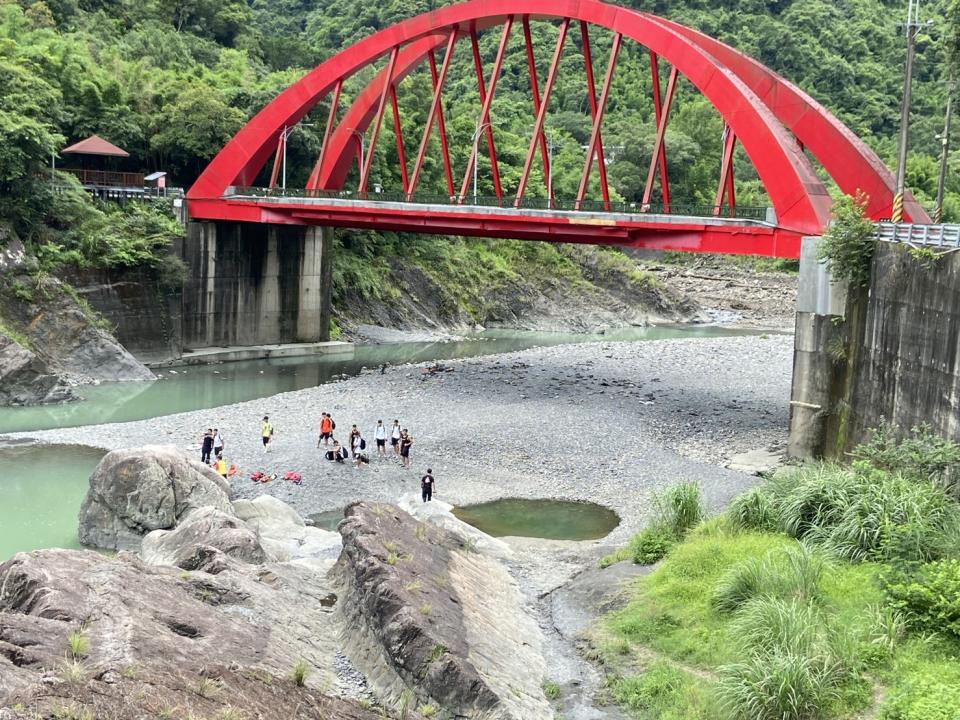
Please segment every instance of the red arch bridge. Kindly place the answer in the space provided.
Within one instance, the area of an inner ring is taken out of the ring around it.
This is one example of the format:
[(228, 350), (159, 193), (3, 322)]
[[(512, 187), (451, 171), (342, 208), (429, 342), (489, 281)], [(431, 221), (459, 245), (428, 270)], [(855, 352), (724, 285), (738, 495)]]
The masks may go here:
[[(191, 219), (290, 225), (310, 225), (616, 245), (664, 249), (798, 257), (801, 237), (821, 234), (829, 219), (830, 198), (814, 163), (846, 194), (865, 193), (871, 219), (889, 219), (895, 190), (892, 174), (866, 144), (806, 93), (751, 58), (695, 30), (660, 17), (591, 0), (473, 0), (413, 17), (365, 38), (322, 63), (274, 99), (229, 141), (187, 193)], [(610, 194), (601, 129), (624, 39), (643, 45), (649, 55), (655, 139), (642, 193), (637, 202), (617, 202)], [(680, 82), (689, 83), (711, 103), (725, 123), (714, 205), (694, 206), (671, 199), (667, 163), (666, 129)], [(552, 177), (544, 125), (564, 52), (582, 52), (590, 128), (578, 190), (571, 198), (554, 197), (549, 182), (543, 197), (531, 197), (532, 168), (542, 166), (542, 178)], [(511, 169), (512, 184), (505, 182), (491, 110), (509, 43), (524, 43), (530, 78), (530, 132), (523, 164)], [(452, 69), (457, 43), (468, 43), (479, 90), (471, 148), (451, 148), (444, 115), (444, 88)], [(321, 149), (304, 188), (277, 187), (290, 131), (323, 100), (328, 105)], [(415, 155), (406, 153), (397, 88), (412, 72), (428, 67), (433, 93)], [(732, 163), (738, 143), (752, 164), (772, 208), (738, 208)], [(398, 187), (373, 187), (371, 169), (387, 114), (391, 116), (400, 177)], [(442, 188), (424, 189), (419, 184), (429, 148), (438, 148), (444, 170)], [(487, 154), (494, 195), (481, 198), (471, 186), (481, 154)], [(553, 48), (534, 48), (530, 27), (533, 22), (560, 24)], [(606, 65), (595, 71), (589, 38), (599, 30), (612, 37)], [(484, 68), (477, 37), (492, 32), (498, 39), (493, 64)], [(928, 224), (925, 211), (909, 194), (905, 199), (904, 220)], [(535, 51), (550, 51), (549, 69), (540, 82)], [(454, 167), (450, 156), (467, 156), (466, 167)], [(356, 87), (351, 103), (344, 101), (349, 87)]]

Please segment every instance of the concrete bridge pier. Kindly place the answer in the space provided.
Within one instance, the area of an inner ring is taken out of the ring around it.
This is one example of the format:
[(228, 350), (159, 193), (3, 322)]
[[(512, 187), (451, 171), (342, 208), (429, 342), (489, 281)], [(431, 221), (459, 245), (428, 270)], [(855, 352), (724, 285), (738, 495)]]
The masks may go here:
[(791, 457), (806, 459), (828, 457), (836, 453), (839, 428), (844, 410), (841, 399), (847, 396), (848, 379), (846, 349), (848, 294), (846, 284), (835, 282), (818, 256), (820, 237), (809, 237), (802, 240), (795, 332), (793, 375), (790, 408), (790, 427), (788, 452)]
[(329, 340), (331, 301), (332, 269), (331, 249), (333, 228), (314, 226), (272, 225), (231, 222), (189, 221), (182, 256), (189, 272), (183, 291), (183, 345), (188, 348), (243, 346), (318, 342)]

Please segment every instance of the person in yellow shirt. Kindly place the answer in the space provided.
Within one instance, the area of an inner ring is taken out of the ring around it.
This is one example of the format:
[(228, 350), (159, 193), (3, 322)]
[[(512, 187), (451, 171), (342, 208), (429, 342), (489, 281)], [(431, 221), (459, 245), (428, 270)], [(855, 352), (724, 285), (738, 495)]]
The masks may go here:
[(274, 432), (268, 416), (264, 415), (262, 423), (261, 430), (262, 441), (265, 453), (270, 452), (270, 447)]
[(213, 464), (214, 470), (226, 480), (228, 472), (226, 461), (223, 459), (222, 454), (217, 454), (216, 458)]

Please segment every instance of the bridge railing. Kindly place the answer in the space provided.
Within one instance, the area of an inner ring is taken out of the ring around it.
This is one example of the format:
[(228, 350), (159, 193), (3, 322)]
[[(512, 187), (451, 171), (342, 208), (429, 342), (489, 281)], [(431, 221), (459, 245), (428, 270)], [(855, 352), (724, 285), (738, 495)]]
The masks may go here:
[(461, 198), (455, 195), (408, 194), (401, 192), (360, 192), (348, 190), (332, 190), (292, 188), (238, 187), (233, 189), (232, 196), (275, 198), (294, 198), (344, 200), (364, 202), (394, 202), (427, 205), (446, 205), (511, 209), (571, 211), (624, 214), (662, 214), (682, 216), (731, 218), (765, 221), (767, 217), (767, 207), (738, 206), (734, 207), (672, 202), (667, 206), (661, 203), (643, 203), (624, 201), (583, 200), (579, 202), (573, 199), (524, 197), (518, 202), (512, 197), (480, 196), (468, 195)]
[(960, 225), (954, 224), (924, 224), (879, 222), (876, 226), (877, 230), (876, 239), (892, 242), (948, 248), (960, 248)]

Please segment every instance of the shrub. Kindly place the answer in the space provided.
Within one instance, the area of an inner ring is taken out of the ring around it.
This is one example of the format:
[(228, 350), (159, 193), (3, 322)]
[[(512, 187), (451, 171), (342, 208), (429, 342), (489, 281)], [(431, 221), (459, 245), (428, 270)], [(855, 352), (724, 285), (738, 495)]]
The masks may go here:
[(884, 590), (893, 609), (901, 612), (910, 624), (918, 628), (949, 633), (960, 638), (960, 560), (950, 559), (927, 563), (914, 570), (901, 571), (884, 577)]
[(826, 716), (828, 707), (840, 697), (838, 686), (840, 675), (836, 664), (831, 658), (778, 653), (767, 655), (755, 655), (745, 662), (724, 666), (719, 669), (718, 698), (722, 707), (733, 717), (755, 720), (815, 720)]
[(834, 198), (832, 209), (833, 220), (824, 234), (819, 252), (821, 260), (826, 261), (829, 270), (836, 280), (846, 280), (854, 287), (865, 287), (869, 285), (871, 277), (871, 263), (876, 244), (874, 224), (865, 216), (868, 199), (866, 195), (858, 193), (856, 197), (841, 195)]
[(87, 655), (89, 648), (89, 640), (85, 633), (81, 631), (77, 631), (70, 634), (67, 639), (71, 658), (78, 659)]
[(824, 567), (823, 559), (802, 543), (793, 547), (770, 551), (760, 558), (751, 558), (735, 566), (722, 576), (713, 589), (711, 604), (716, 611), (725, 613), (734, 612), (751, 600), (758, 597), (791, 598), (808, 601), (820, 598), (820, 581)]
[(891, 695), (883, 707), (881, 717), (885, 720), (957, 720), (957, 710), (960, 706), (960, 673), (953, 672), (951, 677), (941, 677), (917, 673), (907, 677)]
[(901, 474), (908, 478), (939, 483), (955, 497), (960, 496), (960, 487), (957, 476), (960, 469), (960, 445), (936, 435), (928, 425), (922, 424), (911, 429), (910, 435), (904, 438), (897, 438), (896, 429), (892, 424), (882, 421), (878, 428), (871, 429), (869, 439), (851, 452), (855, 462), (865, 463), (875, 468)]
[(674, 537), (665, 524), (657, 524), (643, 530), (632, 538), (628, 546), (629, 555), (635, 564), (647, 565), (655, 563), (664, 557), (675, 542)]

